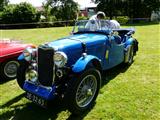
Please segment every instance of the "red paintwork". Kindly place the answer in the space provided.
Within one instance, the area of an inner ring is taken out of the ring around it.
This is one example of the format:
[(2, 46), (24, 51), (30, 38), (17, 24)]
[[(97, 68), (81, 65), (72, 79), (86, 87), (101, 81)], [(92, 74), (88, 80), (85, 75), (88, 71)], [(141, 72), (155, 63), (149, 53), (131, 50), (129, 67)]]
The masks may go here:
[(7, 43), (3, 42), (0, 42), (0, 63), (3, 62), (7, 61), (6, 60), (18, 57), (23, 51), (26, 47), (32, 46), (34, 45), (24, 44), (13, 42), (5, 42)]

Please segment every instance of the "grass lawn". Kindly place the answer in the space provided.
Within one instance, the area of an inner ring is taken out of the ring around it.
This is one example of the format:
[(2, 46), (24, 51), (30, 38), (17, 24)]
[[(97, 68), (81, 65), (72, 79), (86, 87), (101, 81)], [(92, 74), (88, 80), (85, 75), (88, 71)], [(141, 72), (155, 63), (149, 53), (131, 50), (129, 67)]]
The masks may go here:
[[(103, 76), (103, 85), (101, 89), (97, 99), (94, 107), (90, 110), (80, 116), (75, 116), (73, 115), (61, 105), (53, 106), (53, 108), (48, 110), (39, 107), (28, 100), (24, 98), (24, 91), (19, 88), (15, 80), (8, 81), (0, 84), (0, 120), (55, 120), (66, 120), (64, 119), (73, 120), (79, 120), (83, 119), (88, 120), (148, 120), (160, 120), (160, 25), (156, 24), (151, 25), (136, 25), (136, 34), (133, 36), (138, 39), (139, 43), (139, 50), (134, 62), (131, 66), (127, 67), (120, 65), (110, 70), (106, 71)], [(0, 38), (11, 38), (23, 40), (26, 43), (33, 43), (37, 45), (43, 43), (63, 37), (70, 34), (71, 28), (69, 27), (65, 27), (61, 28), (50, 28), (36, 29), (14, 30), (0, 30)], [(128, 25), (123, 27), (129, 27)]]

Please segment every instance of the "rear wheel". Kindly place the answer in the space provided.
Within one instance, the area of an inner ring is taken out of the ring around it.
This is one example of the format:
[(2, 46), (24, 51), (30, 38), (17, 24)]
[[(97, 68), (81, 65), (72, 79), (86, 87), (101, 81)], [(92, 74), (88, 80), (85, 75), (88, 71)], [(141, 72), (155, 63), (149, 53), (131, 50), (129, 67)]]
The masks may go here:
[(130, 49), (129, 54), (128, 64), (131, 65), (133, 63), (134, 53), (134, 49), (133, 44)]
[(16, 60), (9, 60), (6, 62), (2, 63), (0, 69), (1, 79), (4, 80), (8, 80), (15, 79), (17, 75), (17, 70), (19, 66), (19, 62)]
[(75, 114), (79, 114), (92, 107), (93, 104), (98, 94), (100, 88), (100, 84), (101, 76), (99, 71), (93, 68), (93, 69), (86, 70), (86, 71), (80, 74), (73, 77), (69, 82), (67, 91), (66, 96), (67, 100), (68, 108), (71, 112)]

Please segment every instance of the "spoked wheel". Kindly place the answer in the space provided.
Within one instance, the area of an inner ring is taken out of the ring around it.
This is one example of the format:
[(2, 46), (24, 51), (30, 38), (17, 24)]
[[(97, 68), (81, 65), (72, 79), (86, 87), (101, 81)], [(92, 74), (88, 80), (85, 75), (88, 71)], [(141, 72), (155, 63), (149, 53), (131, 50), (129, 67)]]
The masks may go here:
[(8, 80), (16, 78), (17, 72), (17, 70), (19, 66), (19, 62), (15, 60), (12, 60), (8, 61), (2, 64), (1, 69), (0, 67), (1, 71), (0, 69), (1, 73), (2, 76), (1, 76), (3, 80)]
[(76, 96), (76, 104), (80, 107), (84, 107), (88, 105), (92, 100), (96, 92), (97, 88), (97, 81), (95, 76), (93, 75), (88, 75), (84, 78), (83, 78), (77, 89)]
[(100, 87), (101, 76), (99, 71), (93, 68), (88, 70), (87, 70), (80, 74), (73, 77), (69, 82), (67, 91), (66, 96), (65, 96), (67, 100), (68, 108), (71, 112), (75, 114), (79, 114), (90, 108), (93, 104), (98, 94)]

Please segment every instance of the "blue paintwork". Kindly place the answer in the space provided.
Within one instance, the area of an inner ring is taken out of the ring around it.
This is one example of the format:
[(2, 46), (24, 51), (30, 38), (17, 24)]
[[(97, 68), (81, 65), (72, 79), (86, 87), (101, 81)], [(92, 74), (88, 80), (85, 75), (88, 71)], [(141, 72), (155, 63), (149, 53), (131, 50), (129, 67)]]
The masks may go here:
[(54, 99), (55, 95), (54, 94), (56, 89), (55, 86), (54, 87), (53, 85), (51, 90), (43, 87), (41, 86), (37, 86), (26, 81), (23, 87), (24, 90), (38, 96), (46, 100), (50, 100)]
[(117, 44), (114, 38), (115, 37), (111, 37), (111, 44), (110, 42), (111, 46), (107, 49), (109, 52), (108, 57), (109, 58), (104, 61), (105, 63), (103, 65), (103, 70), (109, 69), (123, 62), (124, 60), (124, 44)]
[(85, 69), (89, 62), (95, 59), (99, 61), (100, 62), (102, 61), (100, 59), (96, 57), (91, 55), (86, 55), (88, 56), (82, 57), (74, 64), (74, 65), (72, 69), (72, 71), (76, 73), (81, 72), (84, 70), (85, 70)]
[(125, 43), (125, 48), (129, 45), (133, 45), (133, 43), (135, 39), (130, 37), (129, 37), (127, 41)]
[[(67, 66), (69, 67), (75, 64), (77, 61), (81, 56), (83, 51), (82, 52), (82, 47), (81, 42), (84, 42), (86, 44), (87, 50), (87, 54), (89, 55), (93, 55), (99, 58), (100, 59), (104, 59), (104, 56), (102, 56), (102, 53), (104, 53), (106, 48), (106, 42), (108, 39), (109, 38), (105, 35), (101, 34), (89, 33), (85, 33), (87, 34), (78, 34), (66, 37), (66, 38), (61, 39), (54, 41), (50, 43), (49, 42), (49, 46), (51, 46), (57, 49), (59, 50), (57, 51), (63, 51), (68, 57)], [(75, 41), (78, 40), (80, 41)], [(73, 51), (75, 52), (70, 52)]]
[[(85, 32), (87, 33), (82, 33), (74, 34), (70, 36), (48, 43), (48, 45), (53, 47), (56, 51), (61, 51), (65, 53), (67, 55), (68, 59), (66, 66), (72, 68), (73, 73), (77, 73), (83, 71), (89, 63), (91, 61), (94, 59), (98, 60), (101, 64), (103, 70), (109, 69), (123, 62), (124, 61), (125, 49), (128, 45), (132, 45), (134, 40), (131, 36), (128, 36), (125, 41), (119, 44), (118, 44), (116, 40), (118, 40), (117, 38), (113, 36), (109, 36), (103, 32), (102, 34), (100, 33), (89, 33)], [(49, 90), (40, 86), (37, 86), (30, 83), (26, 81), (23, 87), (24, 90), (30, 92), (47, 100), (55, 99), (54, 98), (54, 94), (56, 89), (54, 85), (52, 86), (52, 90)], [(87, 54), (87, 56), (83, 57), (82, 56), (83, 51), (82, 46), (82, 42), (86, 44)], [(20, 55), (18, 59), (19, 60), (25, 59), (23, 55)], [(105, 55), (108, 50), (108, 56)], [(131, 30), (125, 29), (129, 32)], [(120, 42), (123, 40), (119, 39), (122, 40)]]
[[(82, 65), (77, 65), (78, 64), (77, 62), (80, 58), (81, 60), (82, 51), (82, 47), (81, 42), (83, 42), (86, 44), (87, 48), (87, 54), (90, 55), (94, 56), (101, 60), (102, 68), (104, 70), (109, 69), (123, 62), (124, 60), (124, 48), (125, 48), (129, 45), (133, 44), (134, 39), (130, 36), (128, 36), (127, 40), (123, 43), (122, 44), (118, 44), (115, 42), (115, 38), (112, 36), (113, 37), (108, 37), (107, 35), (96, 33), (80, 33), (82, 34), (77, 34), (63, 38), (53, 42), (49, 43), (49, 46), (51, 46), (55, 48), (57, 48), (58, 51), (62, 51), (67, 54), (68, 58), (67, 67), (73, 66), (76, 64), (76, 66), (80, 66)], [(107, 50), (109, 51), (109, 55), (107, 60), (105, 57), (107, 56), (105, 56)], [(76, 71), (80, 71), (78, 70), (83, 68), (80, 68), (76, 67), (76, 70), (75, 68), (72, 70)], [(122, 29), (129, 32), (130, 29)], [(87, 65), (88, 62), (88, 60), (86, 64), (83, 65)], [(76, 40), (80, 40), (81, 41), (76, 41)], [(75, 51), (73, 52), (70, 51)], [(81, 61), (80, 63), (82, 63)]]
[(18, 58), (19, 61), (23, 60), (24, 58), (23, 52)]

